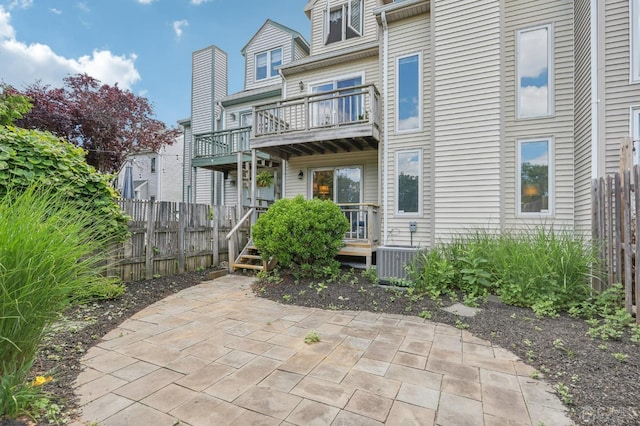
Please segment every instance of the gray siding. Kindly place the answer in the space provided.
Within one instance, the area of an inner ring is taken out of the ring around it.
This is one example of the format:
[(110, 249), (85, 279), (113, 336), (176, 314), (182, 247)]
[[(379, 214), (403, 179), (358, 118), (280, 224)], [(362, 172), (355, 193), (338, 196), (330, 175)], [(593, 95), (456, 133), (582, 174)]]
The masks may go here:
[(604, 97), (600, 102), (604, 104), (605, 138), (605, 172), (609, 174), (618, 170), (620, 162), (620, 143), (621, 139), (631, 134), (630, 123), (630, 106), (640, 106), (640, 83), (630, 83), (630, 35), (629, 0), (606, 0), (604, 4), (604, 27), (606, 31), (604, 43), (604, 72)]
[(245, 90), (272, 85), (281, 81), (281, 77), (278, 75), (274, 77), (256, 81), (255, 78), (255, 55), (264, 52), (269, 51), (273, 49), (282, 48), (282, 64), (286, 64), (292, 61), (292, 38), (291, 34), (280, 29), (268, 23), (253, 37), (247, 48), (245, 54)]
[(333, 43), (328, 45), (324, 45), (324, 24), (323, 19), (325, 10), (330, 9), (334, 7), (345, 3), (345, 0), (320, 0), (315, 3), (311, 15), (311, 55), (316, 55), (349, 47), (362, 43), (374, 41), (378, 38), (378, 26), (373, 13), (373, 9), (383, 3), (379, 0), (364, 0), (363, 23), (363, 32), (362, 37), (356, 37), (351, 39)]
[(575, 148), (575, 180), (574, 187), (575, 195), (574, 203), (576, 228), (588, 231), (591, 225), (591, 163), (592, 159), (591, 148), (592, 139), (591, 134), (592, 129), (591, 120), (591, 68), (590, 7), (590, 2), (575, 2), (574, 10), (575, 22), (575, 113), (574, 126)]
[[(429, 14), (394, 22), (389, 25), (389, 53), (387, 65), (389, 98), (388, 103), (388, 137), (389, 157), (387, 161), (388, 171), (388, 184), (389, 204), (385, 211), (388, 218), (388, 244), (410, 245), (411, 237), (409, 230), (409, 221), (417, 221), (417, 229), (413, 236), (413, 243), (422, 247), (427, 247), (431, 245), (432, 216), (431, 211), (433, 196), (431, 189), (432, 178), (431, 107), (431, 35)], [(422, 131), (407, 133), (396, 133), (397, 75), (396, 61), (398, 57), (416, 53), (422, 54)], [(396, 153), (400, 150), (414, 149), (418, 148), (422, 150), (422, 213), (418, 216), (403, 216), (395, 213), (396, 199)]]
[(184, 139), (184, 146), (183, 157), (184, 161), (183, 168), (182, 186), (183, 192), (183, 201), (188, 202), (194, 202), (192, 186), (193, 184), (193, 169), (191, 165), (192, 145), (193, 142), (191, 129), (190, 125), (184, 127), (183, 133)]
[[(526, 229), (542, 223), (564, 225), (573, 225), (574, 198), (574, 53), (573, 2), (569, 0), (549, 0), (532, 2), (522, 0), (506, 1), (505, 18), (505, 177), (505, 219), (508, 228), (521, 228)], [(555, 114), (550, 117), (523, 119), (516, 119), (516, 31), (524, 28), (552, 24), (553, 61), (554, 67), (553, 85)], [(554, 211), (551, 216), (522, 218), (517, 215), (516, 177), (518, 165), (516, 161), (517, 140), (534, 138), (552, 137), (555, 149), (553, 153), (555, 164), (551, 164), (554, 171)]]
[(436, 239), (448, 239), (454, 234), (476, 227), (499, 226), (501, 194), (501, 111), (502, 105), (500, 83), (501, 54), (500, 49), (500, 0), (461, 1), (457, 0), (442, 0), (431, 4), (434, 23), (434, 78), (435, 90), (433, 94), (434, 116), (434, 173), (435, 185), (434, 208), (435, 212), (434, 229)]

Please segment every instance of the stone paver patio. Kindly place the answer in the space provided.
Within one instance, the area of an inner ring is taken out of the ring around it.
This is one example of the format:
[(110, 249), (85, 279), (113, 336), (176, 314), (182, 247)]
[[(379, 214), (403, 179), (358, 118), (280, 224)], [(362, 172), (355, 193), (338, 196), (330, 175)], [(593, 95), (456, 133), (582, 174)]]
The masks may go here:
[[(231, 275), (190, 288), (146, 308), (105, 336), (83, 359), (84, 370), (77, 379), (76, 388), (82, 407), (82, 420), (77, 424), (127, 425), (273, 425), (572, 425), (564, 408), (547, 383), (529, 378), (532, 369), (511, 353), (465, 331), (410, 316), (344, 311), (330, 311), (286, 305), (255, 297), (250, 290), (252, 278)], [(312, 330), (322, 338), (318, 344), (304, 344), (304, 338)]]

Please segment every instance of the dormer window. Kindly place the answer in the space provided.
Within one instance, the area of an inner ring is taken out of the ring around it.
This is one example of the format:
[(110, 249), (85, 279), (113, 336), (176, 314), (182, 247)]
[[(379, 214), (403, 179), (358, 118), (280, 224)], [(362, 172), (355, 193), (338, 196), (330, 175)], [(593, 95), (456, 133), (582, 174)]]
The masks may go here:
[(276, 68), (282, 64), (282, 48), (274, 49), (273, 50), (256, 54), (255, 61), (256, 64), (255, 69), (255, 80), (258, 81), (277, 76), (278, 73)]
[(333, 43), (362, 36), (362, 0), (351, 0), (342, 5), (325, 12), (324, 28), (325, 40), (325, 44)]

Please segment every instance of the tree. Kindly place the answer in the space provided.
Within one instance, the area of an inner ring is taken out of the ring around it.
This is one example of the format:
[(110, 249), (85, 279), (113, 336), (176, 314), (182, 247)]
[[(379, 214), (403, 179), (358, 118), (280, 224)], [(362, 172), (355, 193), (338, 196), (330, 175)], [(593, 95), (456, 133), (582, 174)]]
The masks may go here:
[(28, 98), (19, 94), (9, 86), (0, 85), (0, 126), (6, 126), (23, 117), (23, 115), (27, 113), (31, 107), (31, 104)]
[(178, 129), (168, 129), (165, 124), (153, 117), (153, 108), (146, 98), (138, 96), (127, 90), (120, 89), (117, 84), (113, 86), (102, 84), (97, 80), (85, 74), (64, 78), (64, 88), (52, 88), (35, 83), (27, 87), (23, 94), (31, 99), (34, 105), (33, 110), (16, 122), (18, 126), (31, 129), (47, 130), (87, 150), (87, 162), (102, 172), (114, 172), (119, 168), (128, 154), (144, 149), (156, 150), (166, 144), (171, 145), (178, 133)]

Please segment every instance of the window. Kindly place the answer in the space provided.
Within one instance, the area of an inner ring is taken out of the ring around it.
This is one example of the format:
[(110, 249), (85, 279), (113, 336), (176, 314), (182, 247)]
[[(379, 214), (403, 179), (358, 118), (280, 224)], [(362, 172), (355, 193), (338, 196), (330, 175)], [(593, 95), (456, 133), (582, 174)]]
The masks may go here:
[(256, 70), (255, 77), (256, 81), (274, 77), (278, 75), (277, 69), (276, 68), (282, 64), (282, 49), (278, 48), (273, 50), (257, 54), (255, 58), (256, 66)]
[(362, 85), (362, 76), (355, 76), (342, 78), (331, 81), (318, 84), (314, 84), (310, 86), (312, 94), (320, 94), (336, 90), (340, 91), (324, 96), (318, 96), (313, 98), (311, 102), (311, 125), (314, 127), (328, 126), (336, 124), (342, 124), (355, 123), (366, 120), (364, 112), (364, 98), (360, 89), (348, 89), (353, 87)]
[(349, 2), (325, 12), (325, 22), (324, 26), (325, 40), (325, 44), (328, 44), (362, 36), (362, 0), (350, 0)]
[(396, 85), (397, 89), (396, 98), (396, 128), (398, 132), (417, 130), (421, 129), (421, 101), (422, 97), (421, 80), (421, 54), (415, 54), (398, 58), (396, 64), (397, 73), (396, 78)]
[(532, 214), (539, 215), (551, 215), (553, 198), (552, 196), (553, 180), (552, 166), (553, 162), (553, 144), (551, 138), (532, 140), (518, 140), (518, 169), (517, 173), (518, 213), (524, 215)]
[(422, 171), (422, 153), (420, 149), (414, 150), (401, 151), (396, 154), (396, 212), (400, 214), (408, 214), (415, 215), (420, 213), (421, 209), (421, 199), (422, 185), (421, 181)]
[(325, 200), (330, 200), (336, 203), (361, 203), (362, 188), (362, 169), (359, 167), (342, 167), (344, 168), (326, 169), (318, 169), (312, 171), (312, 184), (311, 193), (313, 198), (319, 198)]
[(517, 114), (518, 118), (530, 118), (548, 116), (553, 114), (553, 88), (552, 29), (551, 25), (532, 28), (517, 31), (516, 38), (517, 64), (517, 77), (516, 92)]
[(640, 81), (640, 0), (630, 0), (630, 12), (631, 26), (630, 24), (631, 31), (630, 40), (631, 80), (636, 82)]
[(151, 157), (151, 162), (150, 167), (151, 173), (155, 173), (156, 171), (156, 159), (154, 156), (152, 159)]

